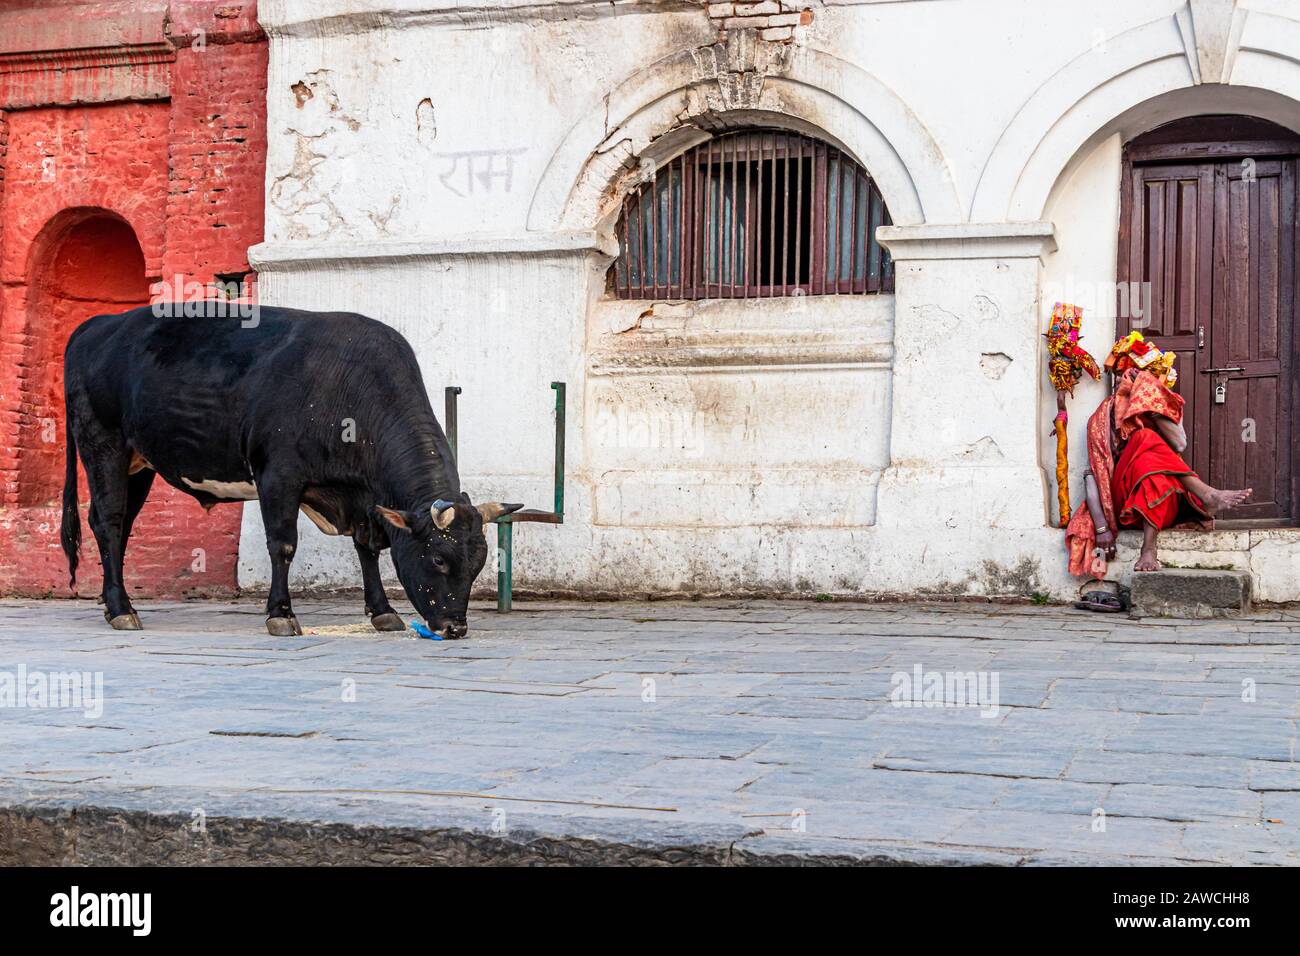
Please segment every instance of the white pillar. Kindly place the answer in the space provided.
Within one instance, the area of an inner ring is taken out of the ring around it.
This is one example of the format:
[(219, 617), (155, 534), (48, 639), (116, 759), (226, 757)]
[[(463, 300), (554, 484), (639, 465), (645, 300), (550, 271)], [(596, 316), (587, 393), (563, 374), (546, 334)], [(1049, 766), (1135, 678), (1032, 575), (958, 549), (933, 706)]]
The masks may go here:
[[(895, 351), (889, 465), (879, 485), (877, 520), (880, 533), (897, 550), (891, 561), (913, 563), (921, 586), (950, 585), (977, 592), (980, 567), (1008, 568), (1055, 558), (1046, 524), (1044, 472), (1040, 466), (1039, 376), (1043, 374), (1039, 292), (1041, 256), (1056, 249), (1050, 222), (881, 227), (877, 235), (896, 261)], [(1056, 576), (1043, 566), (1045, 578)]]

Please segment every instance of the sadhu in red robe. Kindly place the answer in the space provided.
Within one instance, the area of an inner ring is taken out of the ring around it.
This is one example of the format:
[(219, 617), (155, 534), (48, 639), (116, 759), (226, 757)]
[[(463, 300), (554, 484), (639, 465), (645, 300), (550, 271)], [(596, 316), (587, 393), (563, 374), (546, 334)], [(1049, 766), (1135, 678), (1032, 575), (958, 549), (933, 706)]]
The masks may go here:
[[(1122, 374), (1113, 395), (1105, 400), (1087, 422), (1087, 444), (1090, 467), (1097, 485), (1108, 528), (1152, 526), (1162, 530), (1179, 526), (1207, 530), (1214, 526), (1200, 499), (1186, 490), (1180, 478), (1196, 474), (1156, 430), (1152, 416), (1160, 415), (1180, 424), (1185, 401), (1147, 371), (1130, 369)], [(1067, 529), (1071, 574), (1088, 576), (1096, 537), (1094, 521), (1086, 504), (1076, 509)]]

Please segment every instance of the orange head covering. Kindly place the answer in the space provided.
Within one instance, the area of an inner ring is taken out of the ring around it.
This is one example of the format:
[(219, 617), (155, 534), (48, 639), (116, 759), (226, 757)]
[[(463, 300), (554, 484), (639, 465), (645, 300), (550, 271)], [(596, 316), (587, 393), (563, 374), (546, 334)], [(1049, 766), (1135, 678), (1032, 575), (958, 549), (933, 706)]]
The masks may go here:
[(1171, 351), (1162, 351), (1152, 342), (1146, 341), (1141, 332), (1133, 331), (1116, 343), (1105, 361), (1105, 367), (1114, 374), (1119, 375), (1129, 369), (1137, 369), (1149, 372), (1164, 386), (1171, 388), (1177, 383), (1177, 373), (1174, 368), (1175, 354)]

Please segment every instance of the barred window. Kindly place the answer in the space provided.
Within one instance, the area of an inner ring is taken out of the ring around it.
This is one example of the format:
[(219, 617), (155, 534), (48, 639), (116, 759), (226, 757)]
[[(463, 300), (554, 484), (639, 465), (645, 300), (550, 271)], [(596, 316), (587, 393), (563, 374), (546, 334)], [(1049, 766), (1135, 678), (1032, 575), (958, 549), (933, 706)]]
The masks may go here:
[(725, 134), (696, 146), (655, 169), (652, 176), (625, 197), (617, 228), (620, 253), (610, 272), (613, 290), (619, 298), (750, 298), (810, 294), (867, 294), (893, 291), (893, 266), (888, 253), (875, 241), (875, 227), (892, 222), (882, 197), (867, 171), (836, 147), (808, 136), (777, 130), (752, 130)]

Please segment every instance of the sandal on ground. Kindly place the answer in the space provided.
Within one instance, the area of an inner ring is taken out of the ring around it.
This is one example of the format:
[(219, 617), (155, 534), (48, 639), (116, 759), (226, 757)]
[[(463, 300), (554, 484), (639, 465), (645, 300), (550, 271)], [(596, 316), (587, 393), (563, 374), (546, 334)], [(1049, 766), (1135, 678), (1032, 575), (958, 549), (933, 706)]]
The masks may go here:
[[(1081, 584), (1079, 600), (1075, 602), (1074, 608), (1092, 611), (1114, 613), (1127, 611), (1129, 607), (1129, 589), (1111, 581), (1098, 581)], [(1108, 586), (1114, 590), (1106, 590), (1100, 586)], [(1090, 590), (1084, 591), (1083, 589), (1091, 586)]]

